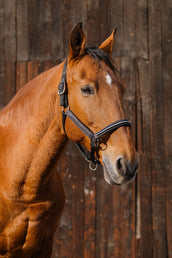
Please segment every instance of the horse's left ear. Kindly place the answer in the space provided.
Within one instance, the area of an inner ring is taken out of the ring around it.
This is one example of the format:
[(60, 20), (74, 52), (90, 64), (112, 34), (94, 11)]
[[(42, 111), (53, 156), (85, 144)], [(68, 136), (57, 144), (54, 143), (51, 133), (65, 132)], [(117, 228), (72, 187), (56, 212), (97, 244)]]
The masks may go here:
[(110, 57), (112, 56), (112, 52), (113, 48), (114, 39), (117, 29), (114, 29), (112, 33), (99, 47), (99, 49), (101, 49), (108, 54), (109, 58)]
[(85, 37), (84, 33), (82, 29), (82, 23), (78, 23), (74, 29), (72, 30), (70, 38), (69, 47), (69, 59), (75, 58), (83, 54), (84, 54), (85, 48)]

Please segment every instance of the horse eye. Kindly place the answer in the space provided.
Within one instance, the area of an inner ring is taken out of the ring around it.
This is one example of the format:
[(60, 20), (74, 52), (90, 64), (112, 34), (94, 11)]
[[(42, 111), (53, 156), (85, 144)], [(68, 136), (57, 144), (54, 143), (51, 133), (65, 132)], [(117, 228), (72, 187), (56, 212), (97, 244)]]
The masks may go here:
[(94, 88), (90, 85), (85, 85), (85, 86), (81, 88), (81, 92), (85, 95), (89, 95), (94, 94)]

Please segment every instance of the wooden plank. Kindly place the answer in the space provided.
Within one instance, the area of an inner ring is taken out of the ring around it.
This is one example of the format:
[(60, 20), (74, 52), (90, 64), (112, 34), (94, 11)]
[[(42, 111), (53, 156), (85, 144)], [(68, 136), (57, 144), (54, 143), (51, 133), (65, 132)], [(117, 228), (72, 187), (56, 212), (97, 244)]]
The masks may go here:
[(134, 182), (129, 185), (123, 185), (121, 188), (121, 207), (120, 212), (121, 220), (120, 225), (121, 223), (121, 236), (120, 240), (121, 248), (121, 257), (134, 257), (135, 253), (135, 205), (135, 190), (134, 192), (135, 186), (135, 182)]
[[(39, 63), (38, 70), (38, 74), (39, 74), (50, 69), (51, 68), (56, 65), (53, 61), (53, 60), (50, 61), (48, 60), (44, 61), (43, 61)], [(57, 86), (58, 88), (58, 85)]]
[[(84, 236), (83, 232), (84, 232), (83, 226), (84, 222), (84, 206), (83, 202), (84, 198), (84, 190), (83, 192), (84, 186), (84, 172), (81, 165), (79, 153), (77, 152), (73, 158), (71, 167), (73, 168), (72, 174), (74, 179), (74, 184), (72, 185), (73, 193), (73, 204), (72, 215), (73, 215), (72, 219), (73, 243), (73, 253), (75, 257), (83, 257), (84, 255)], [(74, 149), (72, 147), (72, 153)]]
[(31, 61), (33, 62), (28, 62), (27, 65), (27, 81), (30, 81), (31, 80), (38, 75), (39, 71), (39, 69), (40, 63), (37, 61)]
[(83, 22), (82, 18), (84, 18), (83, 16), (84, 14), (82, 13), (84, 2), (84, 1), (77, 0), (73, 0), (72, 3), (72, 7), (71, 11), (72, 17), (73, 27), (77, 25), (79, 22)]
[(99, 21), (99, 39), (100, 45), (112, 32), (110, 26), (110, 17), (109, 13), (110, 7), (110, 1), (102, 1), (100, 5), (99, 3), (99, 18), (100, 16)]
[(161, 17), (162, 9), (161, 1), (157, 1), (151, 0), (149, 3), (149, 44), (150, 48), (149, 51), (151, 62), (151, 82), (152, 110), (152, 121), (151, 126), (152, 134), (151, 138), (152, 152), (153, 157), (152, 162), (152, 208), (153, 230), (153, 257), (167, 257), (166, 243), (165, 208), (165, 184), (164, 169), (165, 171), (164, 162), (164, 128), (163, 126), (164, 118), (163, 119), (164, 114), (163, 105), (164, 107), (163, 96), (162, 69), (162, 51), (161, 47), (162, 41), (161, 36), (162, 30), (162, 26)]
[(121, 225), (122, 221), (121, 216), (121, 198), (120, 187), (114, 187), (112, 196), (111, 207), (113, 214), (111, 224), (110, 226), (111, 230), (110, 232), (111, 236), (111, 240), (109, 243), (108, 257), (114, 257), (118, 258), (123, 256), (121, 256), (121, 251), (123, 247), (121, 245), (121, 237), (122, 239), (121, 230)]
[(134, 244), (135, 234), (134, 229), (134, 225), (135, 217), (133, 212), (134, 208), (133, 193), (134, 195), (133, 187), (131, 184), (117, 187), (112, 187), (107, 184), (104, 179), (102, 175), (99, 180), (98, 189), (101, 188), (101, 191), (100, 191), (96, 201), (97, 203), (97, 212), (99, 212), (97, 216), (97, 227), (96, 252), (96, 257), (130, 257), (134, 257), (134, 251), (135, 253)]
[(109, 257), (107, 256), (108, 252), (108, 234), (111, 229), (112, 214), (111, 210), (112, 192), (112, 187), (106, 183), (104, 179), (103, 174), (102, 168), (101, 168), (97, 171), (98, 175), (97, 177), (96, 194), (96, 226), (97, 230), (96, 239), (96, 257), (101, 257), (99, 258), (105, 257)]
[(52, 47), (51, 52), (51, 60), (61, 60), (64, 58), (63, 39), (63, 2), (62, 0), (58, 0), (58, 4), (56, 0), (49, 0), (51, 4), (51, 22), (52, 36), (51, 43)]
[(17, 32), (16, 30), (17, 36), (16, 34), (17, 40), (17, 60), (20, 61), (26, 61), (28, 58), (28, 11), (28, 7), (27, 0), (17, 0), (16, 3), (16, 23)]
[(149, 14), (148, 1), (145, 1), (140, 0), (136, 1), (136, 19), (135, 23), (136, 29), (136, 43), (137, 57), (141, 57), (145, 59), (148, 59), (149, 57), (149, 32), (149, 23), (148, 25), (149, 18)]
[(96, 230), (96, 216), (95, 212), (96, 202), (96, 176), (93, 177), (93, 175), (88, 168), (88, 163), (86, 163), (84, 159), (83, 161), (84, 175), (84, 223), (83, 227), (84, 235), (84, 257), (92, 258), (95, 257), (95, 248)]
[(80, 154), (76, 148), (73, 143), (69, 143), (65, 152), (58, 166), (61, 175), (65, 190), (66, 197), (66, 201), (65, 208), (62, 215), (60, 222), (59, 228), (56, 232), (54, 243), (53, 253), (53, 257), (84, 257), (84, 171), (84, 167), (82, 163), (84, 161), (80, 159)]
[(63, 57), (63, 46), (62, 42), (63, 36), (63, 19), (59, 18), (62, 16), (62, 7), (63, 3), (58, 0), (58, 5), (54, 0), (44, 1), (30, 1), (30, 2), (18, 0), (17, 3), (17, 57), (19, 61), (26, 60), (29, 54), (29, 59), (34, 60), (36, 59), (45, 60), (49, 59), (54, 60), (61, 60)]
[(12, 97), (15, 93), (15, 67), (16, 47), (16, 42), (15, 38), (16, 32), (15, 27), (16, 29), (15, 11), (16, 13), (15, 1), (13, 0), (9, 0), (5, 1), (1, 0), (0, 3), (0, 57), (1, 55), (0, 62), (0, 107), (2, 107), (7, 104)]
[(123, 3), (123, 42), (122, 46), (123, 50), (123, 55), (126, 56), (130, 56), (134, 57), (136, 54), (136, 40), (135, 42), (136, 36), (135, 20), (136, 14), (136, 7), (135, 0), (129, 0), (124, 2)]
[[(136, 181), (135, 181), (127, 185), (122, 185), (120, 189), (120, 198), (121, 202), (120, 211), (120, 219), (121, 217), (120, 226), (120, 230), (121, 236), (120, 240), (121, 248), (121, 257), (135, 257), (135, 234), (136, 234), (135, 230), (136, 218), (135, 219), (136, 204), (135, 187)], [(136, 88), (135, 83), (136, 80), (135, 75), (135, 64), (133, 59), (129, 57), (122, 57), (121, 60), (120, 75), (121, 79), (126, 85), (126, 92), (124, 96), (124, 106), (125, 114), (126, 118), (130, 120), (132, 124), (132, 129), (133, 141), (135, 141), (136, 134), (135, 133), (136, 120), (135, 113), (135, 108), (136, 104), (135, 93)]]
[(97, 15), (99, 10), (99, 1), (87, 1), (87, 7), (86, 12), (87, 16), (86, 33), (87, 45), (90, 46), (98, 46), (99, 38), (99, 29), (100, 31), (99, 22), (99, 16)]
[[(26, 65), (27, 66), (26, 69), (26, 78), (27, 82), (31, 80), (41, 73), (49, 69), (55, 65), (55, 63), (51, 61), (47, 61), (49, 60), (45, 61), (40, 61), (42, 62), (36, 61), (28, 61)], [(24, 66), (21, 68), (19, 69), (24, 69)], [(24, 70), (23, 71), (24, 73)]]
[(52, 36), (52, 26), (51, 9), (51, 5), (50, 1), (44, 0), (41, 1), (37, 0), (32, 0), (28, 2), (28, 36), (29, 40), (28, 44), (29, 54), (29, 60), (50, 60), (51, 56), (52, 46), (51, 42)]
[(64, 210), (57, 230), (55, 234), (54, 241), (53, 255), (52, 256), (53, 258), (58, 257), (73, 257), (74, 254), (73, 249), (73, 211), (72, 213), (73, 208), (73, 204), (75, 201), (73, 198), (73, 192), (75, 187), (75, 178), (72, 172), (71, 167), (71, 151), (73, 147), (71, 143), (67, 146), (67, 147), (65, 151), (58, 164), (58, 169), (60, 173), (64, 187), (65, 191), (66, 199)]
[(172, 108), (171, 102), (172, 90), (171, 84), (172, 78), (172, 50), (171, 46), (172, 42), (172, 32), (171, 28), (172, 20), (171, 21), (172, 13), (172, 2), (168, 0), (162, 1), (162, 48), (163, 52), (162, 61), (163, 82), (164, 90), (164, 132), (165, 154), (165, 169), (166, 173), (165, 177), (166, 185), (166, 239), (167, 257), (172, 258), (172, 215), (171, 217), (172, 211), (172, 175), (171, 171), (172, 163), (172, 130), (171, 132), (172, 124), (172, 118), (171, 120)]
[(16, 91), (17, 91), (26, 84), (27, 80), (27, 63), (25, 62), (17, 62), (16, 67)]
[(123, 35), (123, 2), (119, 0), (116, 1), (110, 0), (110, 8), (109, 12), (111, 23), (111, 29), (117, 28), (117, 32), (115, 38), (114, 48), (113, 53), (113, 57), (116, 56), (120, 57), (121, 56), (123, 55), (122, 51), (123, 47), (123, 40), (124, 42)]
[[(134, 61), (132, 58), (128, 57), (123, 57), (121, 58), (120, 67), (120, 77), (122, 81), (125, 85), (126, 87), (126, 91), (124, 95), (124, 108), (126, 116), (127, 119), (131, 121), (132, 125), (135, 126), (135, 104), (136, 106), (135, 99), (135, 66)], [(132, 129), (133, 134), (136, 132)]]
[(72, 19), (71, 9), (72, 7), (72, 1), (68, 0), (64, 0), (63, 3), (63, 53), (64, 57), (67, 57), (69, 50), (69, 39), (71, 31), (73, 26)]
[[(142, 178), (142, 169), (145, 177), (146, 169), (151, 172), (149, 165), (151, 161), (145, 152), (142, 156), (143, 148), (142, 138), (146, 137), (143, 134), (143, 130), (142, 101), (142, 88), (145, 88), (144, 84), (148, 85), (147, 81), (144, 80), (146, 76), (149, 83), (149, 62), (145, 64), (145, 63), (140, 62), (141, 59), (148, 60), (149, 56), (149, 36), (148, 32), (149, 32), (148, 16), (149, 12), (148, 5), (148, 1), (139, 0), (135, 2), (136, 7), (135, 26), (136, 52), (136, 56), (137, 56), (135, 69), (136, 79), (136, 90), (135, 97), (136, 95), (135, 118), (135, 131), (136, 147), (140, 155), (140, 163), (138, 173), (136, 180), (136, 208), (135, 212), (136, 220), (135, 228), (136, 234), (136, 240), (135, 253), (136, 257), (140, 257), (142, 252), (143, 257), (147, 256), (150, 257), (152, 253), (151, 254), (152, 234), (151, 235), (152, 222), (149, 216), (143, 211), (146, 209), (151, 209), (151, 181), (147, 181)], [(149, 128), (147, 124), (147, 135), (151, 136), (150, 135)], [(140, 79), (140, 72), (143, 75)], [(144, 73), (146, 71), (146, 75), (144, 78)], [(147, 102), (145, 106), (149, 105)], [(144, 195), (146, 190), (146, 196)], [(146, 200), (146, 205), (144, 204)], [(143, 107), (144, 108), (144, 102)], [(147, 182), (147, 184), (144, 183)], [(147, 248), (144, 247), (147, 246)]]
[(150, 61), (139, 59), (137, 62), (136, 71), (137, 81), (137, 90), (136, 94), (137, 98), (137, 145), (140, 156), (140, 161), (138, 179), (139, 179), (138, 184), (140, 192), (138, 192), (140, 196), (141, 216), (141, 223), (139, 231), (138, 242), (136, 253), (136, 257), (152, 257), (153, 253), (152, 249), (153, 245), (152, 212), (152, 152), (151, 148), (152, 134), (151, 130), (152, 116), (151, 92), (150, 87), (151, 76), (150, 71)]
[(136, 4), (134, 0), (128, 1), (121, 1), (119, 0), (115, 1), (111, 0), (110, 3), (111, 1), (109, 12), (111, 23), (111, 27), (113, 24), (113, 26), (118, 28), (115, 43), (116, 49), (114, 50), (115, 55), (120, 56), (133, 56), (133, 58), (136, 54), (136, 40), (135, 42), (136, 36), (135, 20), (136, 14)]
[(127, 1), (124, 2), (119, 0), (115, 1), (110, 0), (110, 4), (109, 11), (109, 16), (111, 29), (118, 27), (117, 28), (117, 33), (115, 39), (115, 48), (112, 55), (121, 56), (134, 56), (136, 55), (148, 59), (148, 9), (147, 2), (140, 0), (135, 2)]

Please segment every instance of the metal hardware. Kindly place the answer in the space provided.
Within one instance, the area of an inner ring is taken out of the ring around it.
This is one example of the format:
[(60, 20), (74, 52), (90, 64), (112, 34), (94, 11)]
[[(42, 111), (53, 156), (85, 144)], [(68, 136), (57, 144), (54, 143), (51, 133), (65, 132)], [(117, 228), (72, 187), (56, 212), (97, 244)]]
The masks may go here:
[[(98, 163), (94, 163), (91, 161), (89, 161), (89, 169), (92, 171), (96, 171), (98, 167)], [(92, 167), (92, 164), (96, 165), (94, 166), (96, 167)]]
[(66, 85), (65, 81), (61, 81), (59, 84), (58, 91), (58, 95), (61, 95), (65, 93), (66, 89)]

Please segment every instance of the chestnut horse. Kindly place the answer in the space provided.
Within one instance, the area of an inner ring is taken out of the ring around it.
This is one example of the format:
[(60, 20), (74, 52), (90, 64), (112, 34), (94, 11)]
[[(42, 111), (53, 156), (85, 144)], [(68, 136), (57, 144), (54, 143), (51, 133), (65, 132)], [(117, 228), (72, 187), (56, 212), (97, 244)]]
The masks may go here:
[(117, 79), (114, 68), (110, 60), (115, 31), (97, 48), (91, 48), (85, 47), (85, 36), (82, 29), (82, 25), (80, 22), (73, 30), (70, 37), (69, 50), (67, 61), (43, 73), (25, 85), (14, 97), (6, 107), (1, 110), (0, 115), (0, 257), (51, 257), (53, 237), (65, 204), (65, 195), (61, 179), (56, 167), (58, 161), (69, 139), (91, 152), (87, 161), (92, 162), (91, 167), (95, 166), (99, 163), (103, 164), (105, 180), (110, 184), (122, 184), (130, 181), (135, 177), (138, 164), (138, 157), (132, 141), (129, 123), (125, 118), (122, 106), (122, 98), (125, 88), (123, 84)]

